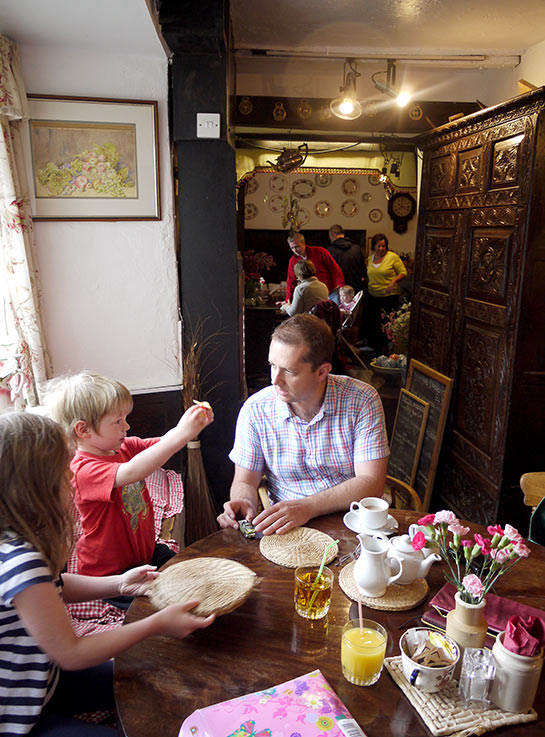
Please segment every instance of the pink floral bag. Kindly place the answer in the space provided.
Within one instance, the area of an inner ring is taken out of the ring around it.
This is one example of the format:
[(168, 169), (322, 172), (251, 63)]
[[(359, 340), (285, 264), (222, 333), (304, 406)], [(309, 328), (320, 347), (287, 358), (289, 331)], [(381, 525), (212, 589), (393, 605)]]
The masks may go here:
[(315, 671), (268, 689), (219, 703), (193, 712), (182, 724), (179, 737), (365, 737), (363, 732), (318, 669)]

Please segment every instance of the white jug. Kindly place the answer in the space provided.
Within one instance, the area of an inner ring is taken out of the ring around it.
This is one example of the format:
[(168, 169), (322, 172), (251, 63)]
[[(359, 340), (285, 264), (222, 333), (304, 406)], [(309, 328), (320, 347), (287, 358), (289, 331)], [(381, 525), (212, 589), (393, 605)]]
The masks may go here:
[[(377, 598), (383, 595), (386, 591), (387, 586), (399, 579), (403, 572), (403, 562), (393, 557), (387, 557), (389, 542), (386, 537), (361, 534), (357, 536), (361, 545), (361, 551), (359, 557), (354, 566), (353, 577), (359, 592), (365, 597)], [(396, 575), (392, 574), (392, 565), (399, 569)]]

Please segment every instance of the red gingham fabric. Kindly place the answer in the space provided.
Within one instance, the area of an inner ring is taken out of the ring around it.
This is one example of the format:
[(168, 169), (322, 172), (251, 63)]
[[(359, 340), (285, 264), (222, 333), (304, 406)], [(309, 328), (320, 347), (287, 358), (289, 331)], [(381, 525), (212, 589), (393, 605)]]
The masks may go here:
[[(184, 495), (182, 479), (180, 475), (171, 470), (160, 469), (147, 477), (146, 482), (153, 506), (156, 540), (167, 545), (173, 550), (178, 552), (179, 546), (175, 540), (163, 540), (159, 538), (162, 521), (184, 511)], [(122, 625), (126, 612), (112, 605), (100, 600), (66, 605), (75, 633), (80, 636), (106, 631)], [(74, 549), (70, 558), (67, 563), (67, 573), (77, 573), (77, 557)], [(76, 539), (81, 533), (79, 514), (75, 506), (74, 513), (76, 528)]]

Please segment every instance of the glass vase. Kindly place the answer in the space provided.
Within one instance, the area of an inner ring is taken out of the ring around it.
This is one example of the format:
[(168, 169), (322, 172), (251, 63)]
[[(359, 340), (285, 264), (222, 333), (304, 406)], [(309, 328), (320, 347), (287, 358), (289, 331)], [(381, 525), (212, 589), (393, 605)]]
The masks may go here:
[(483, 612), (486, 605), (485, 598), (478, 604), (471, 604), (463, 601), (459, 592), (455, 593), (455, 608), (447, 614), (446, 625), (446, 634), (454, 640), (460, 646), (460, 657), (454, 674), (454, 678), (459, 678), (463, 656), (464, 648), (483, 648), (487, 633), (487, 624)]

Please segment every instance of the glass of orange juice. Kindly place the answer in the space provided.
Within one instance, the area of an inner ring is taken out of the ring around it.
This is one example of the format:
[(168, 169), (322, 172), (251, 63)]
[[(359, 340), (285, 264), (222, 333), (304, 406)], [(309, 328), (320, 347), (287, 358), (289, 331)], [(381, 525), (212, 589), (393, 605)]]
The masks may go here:
[(387, 640), (387, 632), (381, 624), (368, 619), (362, 619), (360, 628), (360, 619), (349, 620), (343, 627), (341, 646), (341, 660), (343, 675), (348, 681), (357, 685), (366, 686), (372, 685), (379, 679), (383, 665)]

